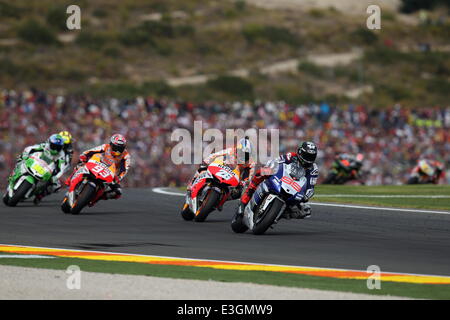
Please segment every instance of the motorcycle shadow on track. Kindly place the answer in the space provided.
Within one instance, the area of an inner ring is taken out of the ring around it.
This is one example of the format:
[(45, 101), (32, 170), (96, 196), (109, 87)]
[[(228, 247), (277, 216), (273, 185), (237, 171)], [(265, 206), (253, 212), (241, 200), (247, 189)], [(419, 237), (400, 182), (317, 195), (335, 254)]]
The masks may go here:
[(328, 232), (308, 231), (301, 230), (295, 231), (291, 231), (271, 230), (269, 229), (264, 235), (264, 237), (277, 236), (300, 236), (302, 237), (323, 236), (329, 235), (333, 232)]
[(46, 202), (47, 203), (41, 203), (38, 205), (36, 205), (32, 202), (20, 202), (16, 207), (12, 208), (5, 206), (2, 207), (11, 209), (11, 211), (16, 211), (16, 212), (20, 211), (21, 208), (47, 208), (45, 209), (52, 208), (58, 208), (58, 203), (56, 200), (54, 203), (50, 203)]
[[(79, 214), (79, 216), (87, 216), (104, 215), (116, 215), (127, 214), (127, 215), (135, 213), (136, 212), (133, 212), (121, 210), (122, 211), (87, 211)], [(67, 214), (65, 215), (72, 216), (76, 216), (78, 215)]]

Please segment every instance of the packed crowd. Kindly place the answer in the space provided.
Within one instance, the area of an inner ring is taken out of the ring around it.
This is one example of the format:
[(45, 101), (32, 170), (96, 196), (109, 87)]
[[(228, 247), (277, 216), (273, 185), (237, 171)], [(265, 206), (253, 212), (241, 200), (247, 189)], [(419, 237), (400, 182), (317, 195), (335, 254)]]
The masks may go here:
[(450, 106), (415, 109), (407, 108), (398, 105), (384, 109), (376, 109), (360, 105), (333, 106), (328, 104), (291, 105), (285, 102), (238, 102), (221, 104), (213, 102), (199, 104), (163, 99), (157, 100), (151, 97), (140, 97), (130, 100), (121, 100), (113, 98), (96, 99), (86, 96), (72, 96), (52, 95), (32, 89), (27, 91), (4, 90), (0, 92), (0, 187), (5, 187), (7, 177), (14, 166), (17, 156), (26, 146), (44, 141), (50, 134), (65, 130), (69, 130), (75, 139), (75, 161), (79, 153), (91, 147), (105, 143), (113, 133), (121, 133), (127, 137), (132, 161), (131, 169), (123, 184), (130, 187), (151, 186), (182, 186), (193, 176), (196, 165), (175, 165), (171, 159), (172, 149), (178, 142), (170, 140), (174, 129), (183, 128), (193, 131), (193, 121), (202, 120), (204, 129), (215, 128), (222, 130), (234, 128), (279, 129), (280, 139), (280, 153), (295, 150), (300, 141), (307, 140), (315, 141), (319, 147), (318, 162), (321, 179), (325, 177), (335, 156), (343, 152), (354, 153), (361, 152), (366, 156), (363, 170), (367, 172), (366, 183), (371, 185), (404, 183), (419, 158), (429, 158), (442, 161), (448, 170), (450, 166)]

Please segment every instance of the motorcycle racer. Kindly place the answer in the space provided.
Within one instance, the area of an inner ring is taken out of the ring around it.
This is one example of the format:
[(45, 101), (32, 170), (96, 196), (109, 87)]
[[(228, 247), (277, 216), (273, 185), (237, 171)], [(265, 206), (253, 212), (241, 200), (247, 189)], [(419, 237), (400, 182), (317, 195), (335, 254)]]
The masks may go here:
[[(305, 176), (307, 179), (307, 186), (305, 195), (298, 207), (288, 208), (286, 218), (293, 218), (302, 219), (311, 215), (311, 208), (307, 203), (314, 193), (314, 187), (317, 182), (318, 176), (318, 167), (314, 162), (317, 156), (317, 146), (312, 142), (304, 142), (298, 147), (297, 152), (292, 152), (282, 155), (273, 161), (271, 162), (291, 164), (294, 160), (296, 162), (305, 169)], [(243, 193), (241, 197), (240, 202), (233, 220), (240, 216), (242, 216), (245, 208), (260, 183), (261, 183), (270, 176), (267, 166), (264, 168), (260, 168), (256, 171), (247, 188)]]
[[(73, 174), (66, 180), (66, 185), (70, 185), (72, 177), (79, 167), (86, 164), (93, 155), (99, 153), (105, 154), (110, 160), (114, 161), (118, 170), (113, 183), (109, 186), (111, 190), (106, 192), (103, 190), (99, 190), (99, 192), (104, 194), (97, 194), (95, 198), (99, 200), (116, 199), (120, 198), (122, 194), (120, 183), (127, 173), (130, 167), (130, 155), (126, 149), (127, 143), (126, 138), (120, 134), (114, 134), (110, 139), (109, 144), (104, 144), (85, 151), (79, 156), (79, 162), (74, 170)], [(88, 205), (92, 206), (96, 203), (91, 203)]]
[(408, 184), (429, 183), (438, 184), (441, 179), (445, 179), (445, 173), (444, 166), (441, 162), (432, 160), (421, 159), (416, 166), (412, 171), (411, 175), (408, 181)]
[[(205, 158), (199, 167), (194, 177), (191, 181), (194, 181), (198, 175), (208, 167), (216, 158), (221, 157), (225, 157), (225, 163), (226, 163), (237, 168), (239, 172), (240, 183), (239, 187), (232, 190), (231, 197), (232, 199), (236, 199), (240, 197), (241, 193), (246, 182), (250, 176), (254, 174), (255, 163), (252, 156), (253, 148), (252, 144), (247, 136), (238, 141), (237, 145), (217, 152), (212, 154)], [(190, 186), (189, 184), (188, 190)]]
[(359, 153), (357, 155), (353, 155), (345, 153), (337, 155), (333, 163), (331, 171), (328, 175), (322, 184), (343, 184), (349, 181), (354, 180), (358, 180), (362, 185), (363, 183), (361, 175), (361, 169), (363, 164), (364, 156), (363, 154)]
[(73, 151), (73, 146), (72, 144), (74, 140), (71, 134), (67, 131), (62, 131), (57, 134), (62, 135), (64, 142), (63, 150), (65, 154), (67, 168), (69, 167), (72, 161), (73, 155), (74, 149)]
[(63, 146), (62, 151), (64, 155), (61, 164), (61, 168), (58, 174), (53, 176), (48, 186), (39, 194), (35, 198), (33, 203), (37, 204), (46, 196), (52, 193), (56, 193), (60, 190), (61, 186), (60, 177), (70, 168), (73, 154), (73, 150), (72, 143), (73, 139), (71, 134), (67, 131), (62, 131), (57, 134), (62, 137), (63, 141)]
[(56, 188), (58, 187), (58, 183), (59, 179), (64, 172), (65, 160), (65, 156), (63, 150), (64, 141), (63, 137), (58, 134), (52, 134), (47, 140), (46, 142), (26, 147), (22, 153), (17, 159), (17, 162), (27, 160), (33, 153), (38, 152), (45, 152), (56, 165), (56, 168), (48, 185), (44, 191), (40, 194), (35, 196), (34, 203), (37, 204), (41, 201), (44, 196), (52, 192)]

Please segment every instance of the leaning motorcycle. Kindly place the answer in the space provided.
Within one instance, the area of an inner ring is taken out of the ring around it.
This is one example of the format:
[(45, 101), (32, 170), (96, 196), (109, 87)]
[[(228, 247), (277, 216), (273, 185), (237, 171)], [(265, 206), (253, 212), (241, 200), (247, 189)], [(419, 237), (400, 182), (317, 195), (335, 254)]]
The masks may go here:
[(298, 204), (302, 205), (301, 201), (305, 196), (307, 184), (307, 179), (305, 176), (305, 170), (295, 162), (289, 164), (272, 161), (268, 167), (263, 168), (264, 174), (270, 176), (258, 186), (249, 202), (245, 207), (243, 216), (236, 216), (231, 225), (233, 231), (237, 233), (242, 233), (250, 229), (254, 235), (259, 235), (264, 234), (268, 228), (277, 223), (282, 218), (288, 216), (286, 210), (290, 207)]
[(407, 181), (407, 184), (424, 184), (433, 183), (435, 175), (436, 175), (436, 169), (428, 164), (425, 160), (421, 160), (415, 168), (413, 169), (411, 174)]
[(69, 190), (66, 194), (61, 205), (61, 208), (64, 213), (79, 214), (86, 205), (92, 205), (97, 202), (102, 195), (109, 189), (109, 185), (114, 182), (116, 174), (116, 167), (115, 162), (104, 154), (99, 153), (92, 156), (86, 164), (78, 168), (71, 178), (69, 186)]
[(333, 184), (340, 185), (345, 184), (348, 182), (353, 181), (357, 182), (361, 185), (365, 185), (364, 177), (367, 173), (360, 170), (356, 171), (356, 174), (354, 169), (349, 169), (350, 165), (349, 160), (341, 160), (339, 161), (335, 161), (332, 166), (331, 170), (322, 183), (323, 184)]
[(41, 193), (46, 188), (52, 177), (53, 173), (56, 169), (56, 165), (50, 156), (44, 151), (42, 152), (37, 152), (25, 159), (20, 160), (17, 164), (12, 174), (8, 179), (8, 185), (5, 193), (3, 196), (3, 200), (4, 204), (11, 207), (15, 206), (21, 201)]
[(240, 180), (237, 168), (233, 169), (224, 162), (224, 157), (219, 157), (210, 164), (205, 171), (202, 171), (189, 186), (186, 196), (186, 201), (181, 212), (183, 219), (188, 220), (193, 220), (197, 222), (203, 222), (214, 209), (221, 210), (224, 203), (230, 198), (230, 194), (239, 187)]

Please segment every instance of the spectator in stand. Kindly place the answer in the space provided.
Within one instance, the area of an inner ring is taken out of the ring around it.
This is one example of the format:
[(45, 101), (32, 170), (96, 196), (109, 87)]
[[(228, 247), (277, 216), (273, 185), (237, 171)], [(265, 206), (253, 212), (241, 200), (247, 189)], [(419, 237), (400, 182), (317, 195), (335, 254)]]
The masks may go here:
[(368, 185), (404, 183), (418, 159), (424, 156), (442, 162), (446, 168), (450, 168), (450, 106), (412, 109), (396, 105), (382, 110), (360, 105), (333, 106), (325, 102), (319, 105), (313, 104), (292, 105), (283, 101), (218, 103), (210, 101), (199, 104), (174, 100), (140, 97), (130, 100), (119, 100), (114, 98), (94, 99), (88, 96), (71, 96), (53, 95), (32, 89), (26, 91), (0, 90), (0, 187), (5, 187), (7, 178), (14, 166), (16, 155), (25, 147), (43, 139), (50, 134), (65, 130), (70, 131), (76, 140), (74, 159), (78, 157), (78, 152), (100, 144), (113, 133), (120, 133), (127, 137), (134, 163), (127, 178), (126, 185), (134, 187), (149, 186), (184, 186), (194, 174), (196, 165), (175, 165), (171, 160), (171, 148), (178, 143), (170, 140), (172, 131), (177, 128), (185, 128), (193, 132), (193, 121), (202, 120), (204, 128), (233, 129), (263, 128), (280, 130), (280, 154), (294, 149), (300, 140), (317, 142), (319, 152), (317, 159), (322, 179), (326, 176), (336, 153), (363, 153), (366, 159), (362, 169), (369, 172), (366, 183)]

